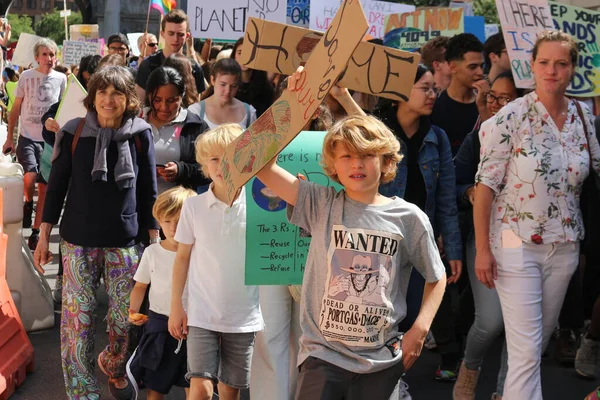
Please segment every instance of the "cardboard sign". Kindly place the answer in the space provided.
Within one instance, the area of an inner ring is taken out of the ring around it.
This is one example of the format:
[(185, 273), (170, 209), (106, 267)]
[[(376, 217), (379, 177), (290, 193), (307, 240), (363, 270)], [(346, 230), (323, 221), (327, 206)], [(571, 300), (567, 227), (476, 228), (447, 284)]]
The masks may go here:
[(70, 41), (63, 41), (63, 45), (62, 54), (63, 64), (68, 65), (72, 65), (76, 64), (79, 65), (81, 58), (87, 55), (93, 55), (100, 54), (100, 43), (96, 42)]
[[(365, 42), (361, 42), (351, 57), (344, 75), (340, 82), (340, 86), (361, 92), (368, 93), (395, 100), (406, 100), (412, 87), (415, 74), (420, 59), (419, 55)], [(242, 56), (240, 63), (250, 68), (289, 75), (295, 72), (298, 67), (306, 62), (317, 44), (322, 37), (322, 33), (296, 27), (250, 18), (242, 49)]]
[(344, 69), (352, 54), (366, 32), (368, 25), (360, 4), (358, 0), (346, 0), (336, 16), (331, 26), (318, 43), (299, 78), (295, 91), (287, 91), (237, 139), (227, 147), (221, 163), (222, 174), (226, 185), (228, 204), (232, 204), (238, 190), (283, 149), (292, 141), (308, 122)]
[[(286, 203), (267, 188), (257, 178), (253, 178), (246, 185), (246, 262), (245, 285), (288, 285), (301, 283), (311, 238), (309, 233), (288, 222), (286, 215)], [(342, 187), (324, 173), (320, 165), (323, 140), (326, 132), (315, 132), (303, 131), (278, 155), (278, 165), (295, 176), (300, 172), (308, 181), (327, 186), (332, 186), (341, 191)]]
[(385, 19), (385, 28), (384, 45), (408, 51), (416, 51), (421, 48), (424, 44), (434, 37), (443, 36), (451, 37), (457, 34), (464, 33), (464, 10), (461, 8), (429, 8), (425, 9), (418, 9), (413, 12), (389, 15)]
[(138, 40), (142, 35), (143, 37), (144, 33), (128, 33), (127, 35), (128, 41), (129, 39), (131, 51), (134, 56), (140, 56), (140, 50), (138, 47)]
[(499, 32), (500, 32), (499, 25), (497, 24), (485, 24), (485, 36), (486, 40), (491, 36)]
[[(415, 10), (414, 6), (383, 1), (371, 0), (360, 0), (369, 24), (369, 29), (366, 34), (372, 38), (383, 38), (384, 34), (384, 22), (385, 16), (396, 13), (411, 12)], [(338, 0), (311, 0), (310, 17), (309, 29), (321, 31), (328, 29), (342, 1)]]
[(67, 85), (56, 114), (55, 119), (61, 128), (69, 121), (75, 118), (85, 117), (87, 111), (83, 104), (83, 101), (87, 94), (86, 90), (82, 86), (73, 74), (71, 74), (68, 79)]
[(96, 42), (99, 42), (99, 26), (90, 24), (84, 24), (80, 25), (70, 25), (69, 29), (70, 35), (70, 40), (73, 41)]
[(243, 36), (246, 26), (247, 17), (252, 17), (285, 23), (287, 10), (287, 3), (282, 0), (223, 0), (219, 1), (201, 0), (188, 0), (187, 13), (190, 19), (190, 29), (193, 37), (202, 38), (210, 38), (224, 40), (236, 40)]
[(511, 67), (517, 88), (532, 88), (534, 84), (531, 68), (531, 52), (538, 33), (543, 30), (553, 28), (553, 24), (549, 6), (547, 0), (496, 0), (496, 4), (509, 57), (511, 61)]
[(309, 27), (310, 17), (310, 0), (288, 0), (287, 5), (287, 24), (307, 28)]
[(37, 42), (43, 38), (39, 36), (34, 35), (27, 33), (21, 33), (14, 53), (12, 59), (12, 64), (26, 68), (30, 65), (37, 66), (34, 55), (34, 47)]
[(568, 96), (591, 97), (600, 95), (600, 48), (598, 42), (600, 35), (600, 12), (571, 6), (551, 1), (549, 3), (555, 27), (571, 35), (578, 45), (579, 51), (579, 57), (575, 75), (567, 91)]

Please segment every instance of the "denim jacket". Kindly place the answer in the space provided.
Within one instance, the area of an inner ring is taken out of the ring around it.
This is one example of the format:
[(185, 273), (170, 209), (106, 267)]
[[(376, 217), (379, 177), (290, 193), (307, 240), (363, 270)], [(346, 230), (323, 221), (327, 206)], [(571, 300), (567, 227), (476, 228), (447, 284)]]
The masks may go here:
[[(449, 260), (462, 260), (462, 242), (459, 227), (456, 199), (456, 187), (454, 165), (449, 141), (446, 134), (441, 128), (432, 125), (424, 138), (418, 158), (426, 189), (426, 205), (423, 211), (427, 214), (436, 234), (440, 233), (443, 239), (444, 250)], [(398, 165), (397, 174), (393, 181), (380, 187), (380, 193), (389, 197), (396, 196), (404, 198), (408, 171), (406, 158), (402, 159)], [(406, 146), (401, 139), (401, 153), (406, 157)], [(383, 121), (394, 131), (393, 127), (397, 125), (390, 121)]]

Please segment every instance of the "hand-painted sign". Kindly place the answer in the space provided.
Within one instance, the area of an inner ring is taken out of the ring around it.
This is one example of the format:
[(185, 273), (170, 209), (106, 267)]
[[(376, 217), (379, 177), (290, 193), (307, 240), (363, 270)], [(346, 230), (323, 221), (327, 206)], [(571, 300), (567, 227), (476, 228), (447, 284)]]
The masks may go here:
[(96, 42), (72, 41), (63, 41), (62, 56), (63, 64), (68, 65), (79, 65), (81, 58), (87, 55), (91, 55), (100, 54), (100, 43)]
[(288, 0), (287, 7), (287, 24), (307, 28), (309, 27), (310, 15), (310, 0)]

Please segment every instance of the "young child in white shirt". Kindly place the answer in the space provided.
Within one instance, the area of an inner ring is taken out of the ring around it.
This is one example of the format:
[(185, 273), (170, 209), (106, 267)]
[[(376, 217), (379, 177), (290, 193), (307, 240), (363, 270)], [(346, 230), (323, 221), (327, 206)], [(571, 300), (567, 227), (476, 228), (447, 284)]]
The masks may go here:
[[(132, 324), (139, 326), (144, 325), (144, 330), (138, 347), (129, 364), (128, 368), (136, 384), (143, 383), (147, 390), (147, 400), (162, 400), (173, 386), (185, 387), (188, 392), (189, 385), (185, 379), (187, 368), (186, 343), (173, 338), (168, 331), (168, 319), (170, 311), (172, 271), (178, 245), (174, 238), (184, 200), (196, 195), (195, 191), (178, 186), (159, 195), (153, 207), (153, 216), (158, 221), (166, 239), (158, 243), (152, 244), (145, 250), (134, 278), (136, 282), (130, 297), (129, 320)], [(139, 313), (148, 285), (150, 285), (149, 296), (150, 311), (148, 316)]]
[[(196, 157), (204, 175), (211, 178), (213, 182), (208, 191), (185, 201), (175, 239), (179, 243), (173, 271), (173, 283), (169, 331), (175, 339), (187, 338), (188, 350), (188, 372), (186, 377), (190, 382), (190, 396), (194, 399), (212, 399), (214, 384), (218, 384), (220, 400), (238, 399), (240, 389), (248, 388), (251, 362), (256, 332), (262, 330), (264, 325), (259, 304), (258, 287), (244, 285), (245, 266), (246, 203), (243, 189), (230, 208), (226, 203), (226, 189), (220, 168), (220, 163), (226, 147), (242, 133), (242, 128), (236, 124), (225, 124), (201, 135), (196, 141)], [(181, 298), (187, 280), (190, 300), (186, 316)]]

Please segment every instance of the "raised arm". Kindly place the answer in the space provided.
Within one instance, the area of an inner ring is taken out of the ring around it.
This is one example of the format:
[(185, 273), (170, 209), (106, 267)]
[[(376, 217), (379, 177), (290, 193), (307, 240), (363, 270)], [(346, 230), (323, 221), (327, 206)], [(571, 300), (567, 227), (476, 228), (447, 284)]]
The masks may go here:
[(287, 171), (276, 164), (276, 159), (274, 159), (266, 165), (257, 175), (261, 182), (274, 192), (278, 196), (290, 205), (294, 206), (298, 197), (299, 185), (299, 179)]

